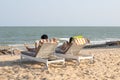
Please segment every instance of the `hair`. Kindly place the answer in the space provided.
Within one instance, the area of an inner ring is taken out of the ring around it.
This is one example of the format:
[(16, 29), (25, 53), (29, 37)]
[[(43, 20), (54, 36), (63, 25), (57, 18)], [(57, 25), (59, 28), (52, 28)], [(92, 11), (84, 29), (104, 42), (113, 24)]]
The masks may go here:
[(48, 35), (44, 34), (41, 36), (41, 39), (48, 39)]
[(72, 42), (74, 38), (72, 37), (69, 38), (69, 43), (71, 43)]

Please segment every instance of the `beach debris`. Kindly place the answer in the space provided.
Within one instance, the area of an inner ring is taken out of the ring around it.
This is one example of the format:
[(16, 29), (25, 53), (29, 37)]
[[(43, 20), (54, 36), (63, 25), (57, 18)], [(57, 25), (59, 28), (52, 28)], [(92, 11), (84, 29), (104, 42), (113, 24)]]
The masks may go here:
[(5, 54), (3, 55), (11, 54), (11, 48), (7, 46), (0, 46), (0, 55), (2, 55)]
[[(16, 55), (21, 53), (21, 50), (14, 47), (15, 48), (8, 46), (0, 46), (0, 55), (8, 55), (8, 54), (12, 55)], [(103, 44), (97, 44), (91, 45), (87, 45), (83, 48), (100, 48), (112, 46), (120, 46), (120, 41), (110, 41), (108, 42), (107, 42)]]
[(13, 55), (20, 54), (20, 50), (16, 49), (12, 49), (12, 47), (6, 46), (0, 46), (0, 55), (10, 55), (8, 54)]
[(120, 41), (109, 41), (111, 42), (106, 42), (106, 45), (111, 46), (113, 46), (120, 45)]

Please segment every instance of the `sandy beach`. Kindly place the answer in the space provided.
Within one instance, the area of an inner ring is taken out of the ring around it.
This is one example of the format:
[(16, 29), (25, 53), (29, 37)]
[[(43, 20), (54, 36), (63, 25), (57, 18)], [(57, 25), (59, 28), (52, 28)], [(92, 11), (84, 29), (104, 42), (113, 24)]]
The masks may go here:
[(80, 64), (77, 66), (75, 63), (75, 61), (66, 61), (66, 67), (64, 67), (60, 65), (55, 64), (49, 65), (49, 66), (48, 70), (43, 70), (44, 65), (43, 63), (39, 63), (31, 61), (30, 62), (26, 61), (23, 61), (21, 66), (20, 62), (19, 64), (20, 60), (20, 55), (1, 55), (0, 58), (0, 80), (119, 80), (120, 78), (120, 49), (119, 47), (117, 48), (98, 48), (86, 49), (82, 49), (80, 53), (85, 54), (93, 54), (94, 56), (94, 63), (92, 64), (87, 60), (81, 60)]

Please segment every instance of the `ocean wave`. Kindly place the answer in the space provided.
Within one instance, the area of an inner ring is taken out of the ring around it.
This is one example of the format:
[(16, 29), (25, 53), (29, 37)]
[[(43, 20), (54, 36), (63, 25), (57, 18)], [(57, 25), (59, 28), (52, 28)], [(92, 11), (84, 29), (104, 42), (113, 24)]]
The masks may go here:
[[(107, 42), (116, 41), (120, 41), (120, 38), (106, 38), (104, 39), (96, 39), (90, 40), (90, 44), (103, 44)], [(59, 38), (59, 40), (64, 41), (69, 41), (69, 38)]]

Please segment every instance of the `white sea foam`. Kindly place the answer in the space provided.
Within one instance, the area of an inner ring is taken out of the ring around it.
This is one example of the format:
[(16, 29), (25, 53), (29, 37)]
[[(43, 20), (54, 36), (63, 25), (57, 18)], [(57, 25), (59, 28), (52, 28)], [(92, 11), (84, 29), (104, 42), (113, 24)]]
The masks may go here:
[(64, 41), (68, 41), (70, 39), (68, 38), (59, 38), (59, 40)]
[(103, 39), (93, 40), (90, 41), (91, 44), (103, 44), (107, 42), (116, 41), (120, 41), (120, 39), (118, 38), (107, 38)]
[[(115, 41), (120, 41), (120, 38), (106, 38), (104, 39), (100, 39), (90, 40), (90, 44), (105, 44), (106, 42)], [(59, 40), (64, 41), (69, 41), (69, 38), (59, 38)]]
[[(92, 45), (99, 44), (105, 44), (106, 42), (115, 41), (120, 41), (120, 39), (118, 38), (104, 38), (106, 39), (102, 39), (90, 40), (90, 44)], [(25, 46), (23, 45), (25, 44), (8, 44), (8, 46), (10, 46), (20, 50), (26, 50)], [(69, 38), (59, 38), (60, 42), (59, 42), (58, 46), (62, 45), (64, 41), (69, 41)], [(31, 42), (27, 42), (27, 43), (29, 46), (29, 47), (33, 48), (34, 46), (33, 42), (31, 45)]]

